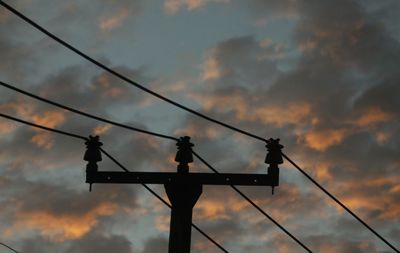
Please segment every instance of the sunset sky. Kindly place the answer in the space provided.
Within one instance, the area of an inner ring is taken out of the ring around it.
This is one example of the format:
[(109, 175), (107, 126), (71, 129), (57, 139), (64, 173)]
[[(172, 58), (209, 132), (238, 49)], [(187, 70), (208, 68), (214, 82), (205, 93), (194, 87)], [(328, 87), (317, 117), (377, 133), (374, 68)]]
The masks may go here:
[[(147, 87), (200, 112), (265, 138), (280, 138), (286, 154), (396, 247), (400, 247), (400, 1), (396, 0), (114, 0), (5, 0), (12, 6), (61, 38), (105, 64)], [(22, 253), (166, 253), (168, 249), (169, 221), (170, 210), (139, 185), (94, 185), (91, 193), (85, 181), (84, 141), (48, 132), (0, 118), (0, 242), (8, 244)], [(42, 34), (4, 8), (0, 6), (0, 80), (41, 96), (86, 112), (143, 129), (177, 137), (191, 135), (195, 151), (221, 172), (244, 173), (266, 173), (268, 165), (264, 163), (266, 152), (265, 143), (198, 118), (161, 101), (116, 78)], [(272, 196), (270, 187), (239, 187), (314, 252), (333, 253), (388, 253), (393, 251), (316, 187), (286, 161), (281, 167), (280, 185)], [(43, 125), (86, 136), (99, 134), (106, 150), (132, 171), (176, 171), (176, 144), (172, 141), (130, 131), (89, 119), (43, 103), (0, 86), (0, 112)], [(193, 221), (231, 253), (300, 253), (306, 251), (227, 186), (206, 186), (193, 212)], [(192, 231), (192, 253), (218, 253), (223, 252), (197, 232)], [(99, 170), (120, 170), (112, 161), (103, 156)], [(190, 171), (211, 172), (195, 159)], [(162, 184), (151, 188), (166, 198)], [(11, 252), (0, 246), (0, 253)]]

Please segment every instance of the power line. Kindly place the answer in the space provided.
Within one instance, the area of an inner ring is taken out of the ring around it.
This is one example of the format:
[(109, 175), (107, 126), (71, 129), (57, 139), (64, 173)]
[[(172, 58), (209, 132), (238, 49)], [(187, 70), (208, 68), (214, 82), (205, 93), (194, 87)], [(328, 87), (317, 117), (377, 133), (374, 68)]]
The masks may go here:
[[(0, 116), (25, 124), (42, 129), (53, 132), (72, 137), (84, 140), (87, 140), (88, 138), (76, 134), (70, 133), (56, 129), (47, 127), (30, 122), (23, 120), (1, 113), (0, 112)], [(302, 243), (282, 226), (270, 216), (254, 203), (254, 202), (238, 189), (234, 186), (232, 186), (235, 190), (251, 204), (255, 207), (269, 219), (280, 228), (288, 235), (297, 242), (304, 248), (309, 252), (313, 252)], [(211, 241), (219, 248), (225, 252), (227, 252), (225, 249), (198, 227), (192, 223), (192, 227), (194, 228), (199, 232), (206, 237)], [(113, 157), (104, 150), (100, 148), (101, 151), (122, 169), (127, 172), (129, 172), (129, 170)], [(144, 187), (160, 200), (169, 207), (172, 206), (167, 202), (160, 196), (154, 192), (151, 188), (144, 184), (142, 184)], [(210, 169), (219, 174), (219, 172), (208, 163), (201, 157), (193, 151), (193, 153), (196, 157), (210, 168)]]
[(0, 245), (2, 245), (7, 248), (16, 253), (20, 253), (18, 251), (9, 246), (5, 244), (0, 242)]
[[(263, 210), (253, 201), (246, 195), (235, 186), (234, 185), (230, 185), (234, 190), (246, 200), (261, 213), (277, 226), (285, 233), (294, 240), (307, 251), (311, 253), (313, 252), (303, 243), (287, 230), (274, 219)], [(205, 160), (194, 151), (192, 151), (193, 155), (194, 155), (204, 164), (211, 170), (215, 173), (218, 174), (220, 173), (214, 168)]]
[(36, 95), (24, 90), (18, 88), (14, 86), (1, 81), (0, 80), (0, 85), (7, 88), (23, 94), (30, 97), (41, 101), (52, 105), (81, 115), (89, 118), (93, 119), (113, 125), (123, 128), (138, 132), (144, 133), (150, 135), (156, 136), (162, 138), (178, 141), (178, 139), (174, 137), (145, 130), (137, 128), (110, 120), (97, 116), (87, 113), (81, 111), (73, 108), (50, 100)]
[[(135, 128), (133, 129), (129, 126), (124, 125), (117, 122), (112, 121), (89, 114), (58, 103), (41, 97), (31, 93), (15, 87), (9, 84), (0, 81), (0, 85), (18, 92), (33, 98), (55, 106), (68, 110), (72, 112), (80, 114), (84, 116), (119, 126), (130, 129), (135, 131), (144, 132), (144, 130)], [(290, 237), (300, 244), (304, 248), (310, 252), (312, 252), (308, 248), (289, 232), (283, 227), (278, 223), (269, 215), (259, 207), (245, 195), (239, 189), (232, 185), (231, 187), (239, 194), (243, 197), (252, 205), (264, 215)], [(220, 173), (215, 169), (196, 153), (194, 151), (193, 154), (197, 157), (215, 173)], [(35, 124), (20, 120), (10, 116), (4, 116), (18, 121), (32, 125), (32, 124), (38, 127), (44, 128), (48, 131), (50, 129)], [(128, 172), (118, 161), (110, 157), (108, 157), (124, 170)], [(148, 134), (159, 136), (160, 138), (160, 134), (155, 134), (151, 132), (145, 131)], [(166, 137), (169, 139), (176, 139), (176, 138), (169, 136), (162, 135), (162, 137)], [(105, 152), (104, 150), (101, 151)]]
[[(72, 137), (84, 140), (89, 140), (86, 137), (79, 135), (67, 132), (52, 128), (47, 127), (37, 124), (20, 119), (1, 113), (0, 112), (0, 116), (5, 118), (38, 128), (52, 132)], [(225, 253), (230, 253), (211, 237), (208, 235), (196, 225), (192, 222), (192, 227), (194, 228), (209, 240)], [(102, 153), (103, 153), (108, 157), (121, 168), (125, 171), (129, 173), (129, 170), (103, 149), (100, 149)], [(170, 208), (171, 208), (171, 205), (155, 192), (149, 187), (145, 184), (142, 184), (146, 189), (156, 197)], [(13, 250), (13, 249), (4, 244), (0, 243), (1, 244)], [(18, 253), (17, 251), (14, 252)]]
[(17, 118), (1, 113), (0, 112), (0, 116), (15, 121), (32, 126), (38, 128), (49, 131), (72, 137), (84, 140), (89, 140), (86, 137), (71, 133), (56, 129), (52, 128), (46, 127), (42, 125), (37, 124), (30, 122)]
[[(38, 24), (4, 2), (0, 0), (0, 4), (7, 9), (37, 29), (70, 50), (74, 52), (89, 61), (113, 75), (126, 82), (158, 98), (166, 102), (184, 110), (207, 120), (215, 123), (225, 127), (232, 130), (256, 139), (266, 142), (268, 140), (264, 138), (233, 126), (205, 115), (183, 105), (159, 94), (143, 86), (120, 73), (114, 70), (89, 56), (53, 34)], [(333, 200), (341, 206), (348, 212), (365, 226), (387, 245), (398, 253), (400, 253), (400, 251), (391, 244), (386, 240), (377, 232), (363, 221), (347, 207), (330, 193), (325, 188), (318, 184), (315, 180), (311, 180), (314, 184), (324, 192)], [(298, 166), (296, 166), (290, 161), (286, 155), (284, 157), (297, 169), (304, 175), (309, 179), (312, 179), (309, 175)]]
[(210, 121), (235, 131), (262, 141), (266, 141), (266, 139), (258, 136), (246, 131), (230, 125), (223, 122), (210, 117), (172, 100), (156, 92), (145, 87), (113, 69), (98, 61), (84, 53), (65, 41), (56, 36), (32, 20), (26, 16), (4, 2), (0, 0), (0, 4), (13, 13), (37, 29), (70, 50), (96, 65), (106, 71), (124, 81), (164, 101), (177, 107)]
[(311, 181), (321, 190), (325, 193), (339, 205), (355, 218), (374, 234), (380, 239), (393, 249), (395, 252), (399, 253), (399, 250), (397, 249), (390, 243), (378, 233), (371, 227), (354, 213), (346, 206), (333, 195), (323, 187), (316, 181), (297, 165), (297, 164), (284, 154), (282, 152), (282, 156), (284, 157), (296, 168), (305, 176)]
[[(216, 246), (224, 252), (229, 253), (227, 250), (212, 238), (209, 236), (196, 225), (193, 223), (190, 225), (208, 239)], [(172, 208), (172, 206), (165, 200), (148, 186), (146, 184), (142, 183), (141, 185), (143, 186), (151, 193), (167, 206), (170, 208)], [(113, 161), (122, 169), (127, 172), (129, 172), (129, 170), (108, 153), (101, 149), (102, 152)]]
[[(176, 137), (160, 134), (133, 127), (113, 121), (93, 115), (89, 114), (73, 108), (64, 105), (50, 100), (36, 95), (6, 83), (0, 81), (0, 85), (30, 97), (61, 108), (90, 118), (111, 124), (116, 126), (135, 131), (159, 137), (174, 140), (178, 140)], [(399, 251), (370, 226), (359, 217), (346, 206), (332, 194), (322, 186), (295, 163), (287, 156), (284, 154), (282, 154), (284, 158), (288, 161), (298, 170), (321, 190), (362, 224), (386, 244), (397, 252), (399, 253)], [(250, 199), (248, 202), (265, 215), (269, 219), (279, 227), (286, 233), (295, 240), (298, 240), (292, 237), (292, 235), (284, 228), (277, 224), (275, 220), (270, 216), (263, 211), (258, 207), (254, 205)], [(22, 120), (11, 117), (12, 116), (2, 115), (4, 117), (10, 118), (24, 123), (28, 123)], [(209, 164), (205, 163), (210, 169), (217, 173), (219, 171), (214, 170)], [(201, 157), (197, 157), (204, 163), (205, 161)], [(46, 127), (35, 125), (35, 126), (46, 129)], [(237, 188), (233, 186), (234, 190), (237, 190)], [(241, 195), (243, 193), (237, 192)], [(247, 197), (241, 196), (245, 198)]]

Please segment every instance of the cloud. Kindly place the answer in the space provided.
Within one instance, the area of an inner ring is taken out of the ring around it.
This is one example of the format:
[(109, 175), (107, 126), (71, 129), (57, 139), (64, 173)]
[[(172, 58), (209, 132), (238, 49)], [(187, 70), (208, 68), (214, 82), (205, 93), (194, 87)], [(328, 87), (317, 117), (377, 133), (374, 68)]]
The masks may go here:
[(17, 221), (12, 227), (5, 231), (6, 236), (11, 236), (21, 232), (21, 230), (27, 231), (32, 230), (38, 230), (42, 236), (47, 237), (53, 240), (58, 241), (71, 240), (80, 238), (88, 233), (92, 229), (94, 228), (97, 223), (97, 218), (100, 216), (108, 216), (113, 214), (117, 208), (116, 205), (104, 203), (82, 217), (75, 217), (71, 215), (56, 215), (42, 211), (32, 212), (25, 212), (19, 213), (14, 217)]
[(303, 1), (301, 0), (270, 0), (266, 1), (262, 0), (250, 0), (245, 3), (243, 7), (251, 11), (251, 13), (257, 20), (257, 24), (263, 25), (268, 24), (271, 20), (282, 19), (297, 19), (302, 14), (300, 8)]
[(268, 85), (279, 72), (277, 68), (277, 54), (284, 54), (283, 46), (273, 42), (266, 44), (265, 39), (261, 41), (257, 41), (253, 36), (242, 36), (240, 37), (232, 38), (221, 42), (212, 48), (208, 50), (205, 61), (203, 65), (203, 71), (200, 78), (204, 81), (214, 81), (226, 83), (230, 82), (231, 85), (250, 86), (259, 87)]
[(203, 71), (201, 79), (205, 81), (212, 79), (216, 79), (221, 77), (222, 75), (218, 61), (214, 58), (208, 58), (204, 64), (203, 69)]
[(168, 242), (166, 238), (160, 237), (154, 237), (156, 238), (151, 238), (148, 240), (146, 242), (143, 250), (142, 253), (162, 253), (167, 251), (168, 247)]
[(105, 17), (101, 18), (98, 25), (101, 31), (109, 31), (116, 28), (121, 26), (124, 21), (129, 17), (130, 12), (126, 9), (122, 9), (110, 16)]
[(227, 3), (231, 0), (165, 0), (164, 3), (164, 8), (167, 13), (167, 14), (172, 15), (176, 14), (181, 8), (185, 8), (189, 11), (195, 10), (201, 8), (210, 3)]
[(356, 124), (360, 126), (366, 126), (375, 124), (379, 123), (383, 123), (394, 119), (394, 115), (390, 114), (392, 113), (385, 112), (378, 108), (376, 108), (370, 107), (372, 108), (368, 108), (356, 121)]
[(112, 125), (108, 124), (100, 124), (93, 129), (93, 133), (96, 135), (102, 135), (108, 132), (109, 132), (109, 131), (112, 127)]
[(62, 253), (70, 253), (91, 252), (106, 253), (110, 252), (131, 253), (137, 252), (132, 246), (131, 242), (123, 235), (105, 234), (93, 232), (89, 234), (83, 238), (75, 242)]
[(346, 130), (344, 129), (324, 129), (326, 130), (318, 131), (311, 131), (301, 136), (300, 138), (304, 139), (305, 144), (309, 147), (319, 151), (324, 151), (328, 148), (334, 145), (340, 144), (345, 137), (346, 135)]
[[(259, 35), (228, 38), (211, 47), (205, 52), (201, 71), (192, 79), (198, 82), (193, 88), (187, 80), (173, 82), (166, 92), (176, 95), (189, 90), (187, 97), (197, 102), (199, 112), (265, 137), (280, 137), (286, 153), (339, 198), (386, 236), (396, 241), (399, 212), (398, 155), (400, 144), (398, 65), (399, 43), (384, 26), (376, 22), (358, 1), (342, 0), (333, 2), (324, 1), (255, 1), (243, 2), (257, 18), (291, 18), (294, 25), (293, 45), (283, 44)], [(5, 131), (0, 144), (1, 169), (0, 187), (2, 191), (0, 233), (10, 232), (10, 239), (21, 240), (22, 250), (36, 252), (63, 252), (109, 252), (111, 246), (122, 252), (139, 252), (129, 243), (127, 233), (115, 234), (127, 212), (138, 212), (135, 191), (125, 187), (95, 186), (94, 193), (85, 192), (83, 162), (84, 144), (63, 136), (52, 136), (15, 123), (7, 133), (9, 124), (2, 120), (0, 131)], [(345, 223), (346, 214), (301, 177), (285, 162), (281, 167), (281, 185), (271, 197), (269, 188), (243, 188), (259, 205), (317, 252), (380, 252), (361, 227), (356, 227), (355, 222)], [(93, 70), (85, 65), (76, 65), (37, 80), (28, 89), (41, 95), (99, 115), (147, 129), (146, 121), (136, 113), (150, 105), (141, 93), (103, 72)], [(171, 161), (176, 149), (175, 143), (167, 143), (96, 122), (21, 97), (2, 96), (1, 110), (25, 118), (84, 135), (94, 132), (100, 134), (106, 148), (131, 170), (175, 170), (175, 163)], [(196, 207), (194, 216), (210, 235), (242, 252), (263, 252), (266, 248), (280, 252), (303, 252), (300, 247), (228, 189), (207, 189)], [(256, 142), (192, 116), (182, 119), (168, 118), (176, 134), (193, 136), (196, 150), (220, 171), (266, 173), (264, 161), (266, 151), (263, 143)], [(111, 1), (115, 8), (107, 9), (90, 19), (96, 28), (102, 18), (109, 19), (109, 31), (122, 27), (130, 20), (130, 16), (120, 15), (121, 5)], [(167, 239), (152, 236), (143, 246), (143, 252), (166, 252)], [(175, 1), (171, 14), (183, 9), (196, 10), (212, 2)], [(18, 77), (17, 70), (26, 70), (17, 52), (15, 60), (9, 55), (4, 71)], [(117, 70), (140, 80), (149, 80), (145, 70), (116, 66)], [(212, 252), (216, 248), (194, 233), (194, 250)], [(31, 53), (23, 50), (26, 45), (5, 38), (2, 48), (6, 57), (12, 44), (19, 52)], [(164, 214), (151, 222), (166, 230), (169, 217)], [(99, 165), (101, 169), (120, 170), (105, 158)], [(190, 169), (202, 171), (206, 170), (195, 160)], [(70, 22), (81, 22), (81, 12), (77, 11)], [(298, 50), (294, 60), (290, 58), (290, 50)], [(291, 68), (280, 68), (289, 61)], [(49, 148), (44, 151), (35, 145)], [(34, 244), (35, 237), (42, 245)], [(62, 248), (57, 240), (63, 241)]]
[(9, 134), (15, 130), (16, 126), (16, 125), (10, 122), (5, 121), (3, 122), (4, 121), (0, 122), (0, 134), (4, 135), (4, 136)]
[[(67, 188), (46, 183), (25, 181), (19, 192), (14, 193), (14, 197), (18, 203), (15, 208), (12, 220), (12, 225), (3, 232), (7, 237), (31, 231), (38, 231), (41, 235), (54, 241), (58, 241), (73, 240), (81, 238), (87, 234), (98, 225), (100, 217), (114, 215), (118, 212), (123, 212), (123, 207), (133, 208), (135, 205), (135, 195), (133, 191), (128, 188), (121, 186), (106, 186), (96, 190), (93, 195), (86, 192), (76, 192)], [(32, 193), (36, 196), (46, 196), (46, 198), (32, 198)], [(12, 182), (9, 182), (2, 187), (6, 187)], [(7, 200), (2, 203), (7, 206)]]
[[(271, 42), (250, 37), (238, 37), (222, 41), (210, 49), (206, 54), (200, 79), (208, 90), (197, 90), (190, 95), (207, 115), (262, 136), (279, 136), (285, 146), (285, 152), (299, 163), (312, 175), (325, 182), (327, 188), (363, 217), (382, 228), (383, 233), (387, 235), (392, 222), (396, 223), (399, 202), (396, 169), (400, 164), (396, 151), (399, 147), (398, 131), (400, 127), (397, 119), (399, 104), (398, 73), (394, 66), (398, 65), (399, 44), (384, 27), (375, 22), (357, 1), (344, 0), (333, 3), (326, 1), (293, 1), (294, 6), (283, 2), (281, 7), (294, 8), (290, 12), (295, 13), (298, 22), (294, 31), (295, 47), (301, 52), (293, 68), (278, 72), (279, 58), (260, 58), (263, 49), (260, 45), (269, 47)], [(283, 202), (274, 206), (272, 214), (282, 220), (299, 224), (294, 231), (304, 231), (306, 222), (300, 224), (291, 215), (291, 211), (303, 219), (308, 216), (319, 221), (318, 226), (330, 226), (330, 220), (345, 215), (342, 209), (332, 209), (332, 202), (327, 199), (308, 200), (316, 196), (314, 191), (310, 196), (302, 195), (311, 187), (300, 179), (288, 191), (283, 184), (277, 191), (285, 195), (279, 197)], [(261, 147), (234, 143), (235, 134), (218, 128), (216, 137), (208, 134), (209, 125), (192, 117), (187, 117), (188, 132), (197, 137), (197, 147), (218, 141), (224, 143), (221, 148), (211, 147), (206, 150), (207, 158), (215, 163), (217, 167), (232, 167), (228, 158), (224, 159), (227, 153), (246, 164), (250, 163), (248, 153), (255, 152)], [(354, 241), (347, 241), (341, 247), (321, 241), (320, 249), (344, 252), (379, 252), (372, 243), (365, 243), (367, 236), (362, 235)], [(233, 214), (219, 203), (217, 194), (215, 198), (199, 205), (202, 209), (200, 213), (209, 219), (232, 219)], [(321, 205), (327, 217), (323, 217), (316, 213), (310, 213), (309, 206)], [(345, 229), (326, 228), (327, 234), (345, 234)], [(267, 208), (272, 203), (267, 204), (264, 195), (258, 199), (255, 193), (254, 198)], [(268, 1), (263, 1), (264, 5), (258, 4), (259, 12), (267, 11)], [(284, 168), (280, 173), (288, 179), (294, 175)], [(280, 251), (295, 252), (290, 245)], [(228, 197), (224, 196), (225, 202), (230, 203)], [(291, 202), (290, 209), (283, 211)], [(238, 213), (250, 210), (243, 208)], [(244, 171), (245, 165), (237, 170)], [(357, 232), (364, 231), (361, 226)], [(309, 202), (302, 202), (305, 197)], [(339, 15), (337, 9), (343, 10)]]

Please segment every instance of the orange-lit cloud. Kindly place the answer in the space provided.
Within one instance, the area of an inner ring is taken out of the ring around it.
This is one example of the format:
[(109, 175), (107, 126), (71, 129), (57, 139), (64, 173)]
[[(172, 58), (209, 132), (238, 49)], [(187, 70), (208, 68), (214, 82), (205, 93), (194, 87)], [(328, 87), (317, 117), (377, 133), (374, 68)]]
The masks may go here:
[(17, 115), (22, 117), (25, 118), (30, 117), (32, 114), (35, 108), (35, 106), (24, 101), (23, 99), (17, 98), (16, 101), (8, 102), (10, 103), (5, 103), (0, 105), (0, 109), (5, 110), (10, 109), (16, 112)]
[(155, 221), (155, 226), (158, 231), (164, 232), (169, 231), (170, 227), (170, 216), (169, 214), (167, 215), (157, 215)]
[(204, 81), (215, 79), (218, 79), (222, 74), (222, 70), (221, 70), (218, 62), (215, 58), (211, 57), (209, 57), (206, 61), (203, 66), (203, 69), (201, 79)]
[(185, 8), (190, 11), (201, 8), (210, 2), (215, 2), (226, 3), (230, 1), (228, 0), (165, 0), (164, 4), (164, 8), (167, 13), (171, 15), (175, 14), (177, 12), (182, 8)]
[[(343, 196), (339, 196), (340, 200), (352, 210), (357, 212), (362, 215), (366, 215), (374, 213), (374, 223), (378, 220), (396, 220), (400, 215), (400, 204), (397, 200), (400, 192), (400, 176), (379, 176), (374, 178), (364, 179), (356, 182), (342, 182), (335, 186), (340, 187), (340, 191), (344, 193)], [(339, 212), (345, 212), (341, 207), (330, 202), (327, 203), (334, 206)], [(370, 194), (375, 191), (377, 194)], [(385, 191), (381, 189), (389, 189)]]
[[(37, 124), (52, 128), (54, 128), (58, 126), (64, 122), (65, 121), (65, 117), (63, 113), (56, 111), (48, 111), (43, 114), (36, 114), (32, 116), (32, 121)], [(39, 130), (34, 130), (39, 132), (31, 138), (31, 142), (42, 148), (49, 149), (52, 147), (53, 143), (51, 134), (47, 132), (43, 132)]]
[(314, 118), (312, 118), (312, 108), (310, 104), (306, 103), (290, 103), (286, 105), (279, 106), (275, 105), (267, 105), (255, 108), (256, 109), (251, 108), (251, 101), (247, 101), (245, 97), (240, 94), (218, 95), (208, 95), (190, 94), (189, 96), (199, 102), (205, 110), (212, 110), (224, 112), (227, 111), (231, 111), (235, 112), (236, 121), (256, 121), (268, 124), (272, 124), (279, 127), (288, 124), (304, 125), (306, 123), (313, 123)]
[[(104, 73), (97, 78), (97, 84), (100, 88), (103, 96), (116, 97), (117, 97), (123, 94), (124, 92), (125, 91), (121, 88), (112, 85), (113, 80), (111, 79), (113, 78)], [(92, 88), (97, 89), (97, 85)]]
[(126, 20), (129, 16), (129, 10), (125, 8), (122, 8), (117, 12), (110, 16), (104, 17), (99, 21), (98, 27), (99, 27), (101, 31), (109, 31), (116, 28), (121, 26), (125, 19)]
[(304, 142), (306, 146), (318, 151), (324, 151), (328, 148), (332, 146), (340, 144), (345, 137), (348, 133), (348, 130), (344, 129), (325, 129), (327, 130), (322, 130), (310, 131), (299, 137), (299, 140)]
[(311, 106), (306, 103), (291, 103), (285, 106), (267, 106), (255, 109), (248, 117), (263, 122), (267, 124), (273, 124), (279, 127), (288, 124), (295, 124), (302, 125), (308, 122), (308, 119), (311, 115)]
[(197, 203), (195, 209), (196, 207), (196, 217), (199, 219), (213, 220), (214, 219), (226, 219), (230, 217), (227, 213), (227, 208), (229, 208), (228, 203), (224, 202), (225, 203), (221, 203), (221, 201), (211, 200), (202, 200)]
[(48, 111), (41, 114), (36, 114), (32, 116), (32, 119), (34, 123), (48, 127), (53, 128), (62, 124), (65, 120), (64, 114), (60, 112), (56, 111)]
[(47, 132), (39, 132), (32, 137), (30, 141), (39, 147), (47, 149), (50, 149), (53, 145), (52, 136)]
[(117, 209), (117, 205), (112, 203), (102, 203), (82, 216), (75, 216), (66, 214), (60, 215), (43, 211), (23, 212), (17, 213), (15, 219), (16, 220), (12, 227), (5, 231), (5, 236), (12, 236), (19, 233), (31, 230), (37, 231), (42, 235), (52, 240), (61, 242), (67, 240), (71, 240), (80, 238), (87, 234), (98, 222), (98, 218), (101, 216), (107, 216), (113, 214)]
[(391, 120), (395, 117), (392, 113), (385, 112), (381, 109), (376, 107), (372, 107), (367, 110), (357, 119), (356, 118), (355, 124), (359, 126), (367, 126), (379, 123), (386, 122)]
[(359, 212), (370, 213), (379, 212), (378, 219), (383, 220), (396, 220), (400, 215), (400, 203), (396, 203), (396, 202), (390, 195), (384, 196), (381, 194), (364, 194), (366, 195), (352, 193), (351, 195), (344, 196), (340, 199), (352, 210), (359, 210)]
[(96, 126), (93, 131), (93, 134), (97, 135), (101, 135), (107, 133), (112, 127), (112, 125), (108, 124), (101, 124), (97, 126)]
[(323, 162), (319, 162), (315, 167), (315, 173), (317, 178), (324, 181), (327, 181), (333, 178), (333, 176), (330, 170), (331, 166), (329, 163)]
[(12, 132), (16, 129), (16, 125), (11, 123), (11, 122), (4, 121), (0, 121), (0, 134), (4, 135), (8, 134)]

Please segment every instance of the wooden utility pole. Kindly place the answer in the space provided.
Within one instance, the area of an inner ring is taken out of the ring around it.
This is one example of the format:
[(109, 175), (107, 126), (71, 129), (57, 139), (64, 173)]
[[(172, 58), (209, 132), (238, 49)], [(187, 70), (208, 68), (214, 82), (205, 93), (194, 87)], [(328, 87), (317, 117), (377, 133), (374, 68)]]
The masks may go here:
[(191, 147), (193, 146), (188, 136), (183, 137), (177, 142), (178, 150), (175, 159), (179, 163), (177, 167), (177, 172), (122, 172), (98, 171), (97, 162), (101, 161), (101, 154), (99, 149), (102, 144), (99, 140), (98, 136), (94, 137), (90, 136), (90, 140), (86, 142), (87, 148), (84, 158), (88, 163), (86, 169), (86, 182), (90, 184), (97, 183), (128, 184), (163, 184), (165, 188), (167, 195), (172, 205), (170, 222), (169, 253), (190, 253), (191, 237), (192, 211), (202, 192), (203, 185), (237, 185), (260, 186), (270, 186), (274, 187), (279, 185), (279, 171), (278, 164), (282, 163), (281, 149), (284, 147), (279, 144), (279, 139), (270, 139), (267, 143), (268, 153), (264, 162), (270, 164), (268, 170), (268, 174), (243, 174), (221, 173), (217, 174), (213, 173), (189, 173), (189, 163), (193, 162), (192, 151)]

